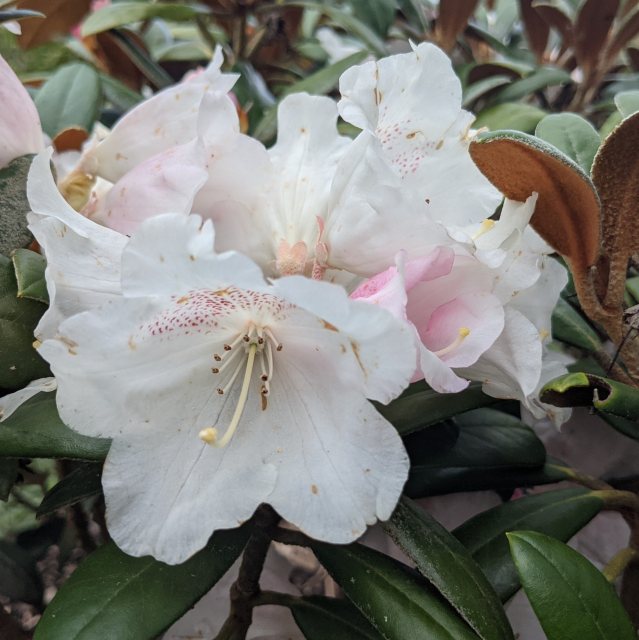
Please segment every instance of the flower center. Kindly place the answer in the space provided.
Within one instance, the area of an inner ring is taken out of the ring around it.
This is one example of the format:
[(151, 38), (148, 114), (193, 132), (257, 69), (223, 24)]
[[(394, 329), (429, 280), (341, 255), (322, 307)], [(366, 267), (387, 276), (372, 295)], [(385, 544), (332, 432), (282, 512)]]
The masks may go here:
[(235, 383), (244, 368), (244, 374), (237, 403), (229, 425), (220, 439), (218, 427), (208, 427), (200, 431), (198, 435), (203, 442), (218, 448), (223, 448), (230, 442), (239, 424), (247, 402), (254, 370), (257, 360), (261, 369), (259, 389), (262, 410), (266, 410), (268, 405), (268, 397), (270, 393), (270, 383), (273, 377), (273, 351), (281, 351), (282, 346), (268, 327), (260, 327), (251, 323), (246, 333), (237, 335), (231, 343), (224, 344), (222, 354), (214, 353), (213, 358), (217, 364), (212, 369), (213, 374), (222, 374), (230, 369), (231, 373), (224, 387), (217, 387), (217, 394), (222, 395), (227, 394)]

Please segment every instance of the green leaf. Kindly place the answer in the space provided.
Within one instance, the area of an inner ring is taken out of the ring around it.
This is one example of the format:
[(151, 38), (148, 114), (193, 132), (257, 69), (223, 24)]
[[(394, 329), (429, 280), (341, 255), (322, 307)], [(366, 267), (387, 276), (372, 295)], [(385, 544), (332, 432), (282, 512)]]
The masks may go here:
[(541, 119), (545, 117), (547, 113), (535, 106), (522, 103), (505, 102), (483, 110), (478, 114), (473, 126), (478, 129), (486, 126), (489, 130), (506, 129), (511, 129), (528, 133), (532, 133)]
[(550, 67), (540, 67), (527, 76), (521, 79), (512, 82), (494, 97), (494, 102), (513, 102), (536, 92), (549, 86), (561, 84), (572, 83), (571, 75), (562, 69)]
[[(337, 85), (339, 78), (345, 70), (356, 64), (363, 61), (368, 54), (364, 51), (356, 53), (325, 67), (288, 87), (280, 96), (280, 100), (292, 93), (305, 92), (316, 95), (323, 95), (329, 92)], [(263, 118), (256, 127), (254, 136), (265, 143), (275, 137), (277, 126), (277, 107), (275, 106), (266, 111)]]
[(298, 626), (308, 640), (368, 640), (383, 640), (381, 636), (349, 601), (341, 599), (316, 596), (303, 598), (292, 598), (289, 607)]
[(511, 82), (511, 76), (499, 74), (484, 78), (466, 87), (463, 94), (463, 106), (468, 107), (480, 97), (498, 87), (502, 86)]
[(350, 4), (356, 17), (374, 30), (380, 37), (384, 38), (395, 20), (396, 4), (395, 0), (350, 0)]
[(633, 90), (631, 91), (624, 91), (617, 93), (614, 97), (615, 104), (622, 118), (625, 118), (639, 111), (639, 90)]
[(441, 422), (446, 419), (469, 410), (494, 404), (499, 400), (483, 393), (481, 389), (481, 383), (471, 383), (467, 389), (461, 392), (453, 394), (442, 394), (431, 389), (405, 394), (388, 405), (381, 405), (377, 406), (378, 411), (396, 427), (401, 436), (405, 436), (421, 429)]
[(32, 240), (32, 236), (27, 227), (26, 214), (31, 210), (26, 195), (26, 183), (33, 156), (27, 155), (15, 159), (6, 166), (0, 169), (0, 254), (9, 255), (12, 250), (29, 244)]
[(54, 392), (38, 394), (20, 407), (8, 418), (0, 424), (0, 450), (4, 456), (20, 458), (61, 458), (80, 459), (101, 461), (106, 457), (110, 444), (109, 440), (88, 437), (81, 435), (67, 427), (60, 419), (57, 411)]
[(33, 332), (42, 315), (46, 310), (46, 306), (36, 301), (17, 297), (18, 291), (15, 272), (12, 262), (7, 258), (0, 256), (0, 389), (20, 389), (32, 380), (50, 375), (49, 367), (33, 347)]
[[(540, 395), (541, 401), (558, 406), (592, 406), (600, 412), (604, 418), (607, 414), (628, 421), (639, 422), (639, 389), (611, 379), (589, 373), (577, 372), (561, 376), (550, 381), (542, 388)], [(610, 423), (615, 427), (615, 421)]]
[(100, 79), (105, 99), (113, 104), (117, 108), (124, 112), (131, 109), (144, 99), (142, 95), (128, 87), (119, 81), (105, 74), (100, 74)]
[(453, 533), (467, 548), (475, 560), (480, 566), (503, 601), (508, 599), (520, 588), (518, 576), (509, 554), (506, 532), (518, 529), (532, 529), (565, 541), (569, 539), (589, 522), (604, 506), (603, 499), (598, 493), (581, 488), (571, 488), (524, 497), (504, 504), (479, 514), (458, 527)]
[[(514, 479), (531, 471), (535, 480), (546, 461), (546, 454), (542, 443), (532, 430), (513, 417), (493, 409), (482, 409), (454, 418), (459, 430), (456, 441), (446, 450), (432, 446), (428, 439), (431, 429), (441, 430), (441, 427), (434, 427), (406, 439), (405, 443), (411, 459), (411, 468), (406, 490), (407, 496), (418, 497), (463, 491), (511, 486)], [(558, 481), (561, 477), (549, 481)]]
[(207, 13), (206, 9), (174, 3), (163, 3), (153, 4), (145, 2), (119, 2), (104, 7), (89, 15), (82, 25), (81, 33), (84, 37), (129, 24), (154, 18), (160, 18), (173, 21), (184, 21), (191, 20), (203, 13)]
[(29, 10), (23, 9), (11, 9), (7, 10), (0, 11), (0, 23), (18, 20), (26, 18), (45, 18), (44, 14), (38, 11)]
[(523, 587), (549, 640), (636, 640), (636, 635), (631, 622), (613, 587), (600, 572), (584, 557), (566, 545), (550, 537), (531, 531), (519, 531), (508, 534), (511, 552)]
[(383, 554), (358, 544), (339, 546), (316, 543), (311, 547), (321, 563), (341, 587), (346, 595), (387, 640), (477, 640), (478, 636), (472, 630), (442, 598), (430, 590), (425, 580), (401, 563)]
[(12, 599), (33, 604), (40, 604), (42, 596), (42, 586), (32, 557), (17, 545), (0, 540), (0, 594)]
[(586, 120), (577, 114), (569, 113), (548, 115), (539, 122), (535, 131), (535, 135), (555, 146), (578, 164), (589, 174), (593, 160), (601, 142), (600, 136), (596, 129)]
[(72, 63), (59, 68), (45, 83), (36, 96), (35, 101), (41, 120), (43, 130), (52, 138), (62, 131), (71, 127), (80, 127), (90, 132), (98, 115), (102, 98), (100, 78), (97, 72), (91, 67), (82, 63)]
[(119, 640), (137, 640), (156, 637), (187, 611), (209, 590), (214, 586), (234, 562), (246, 544), (251, 529), (246, 526), (239, 529), (216, 532), (204, 549), (182, 564), (170, 566), (149, 557), (134, 558), (125, 554), (111, 542), (98, 549), (80, 565), (50, 603), (36, 628), (34, 640), (95, 640), (99, 638), (113, 638)]
[(590, 352), (596, 352), (602, 349), (602, 344), (596, 332), (585, 317), (570, 304), (560, 297), (552, 315), (552, 333), (553, 337), (566, 343), (583, 349)]
[(0, 458), (0, 500), (7, 502), (11, 491), (18, 477), (19, 463), (18, 459), (6, 458)]
[(37, 510), (36, 515), (40, 517), (53, 513), (57, 510), (77, 503), (87, 498), (98, 495), (102, 492), (101, 480), (102, 468), (102, 462), (98, 463), (82, 463), (74, 469), (50, 490), (46, 494)]
[(402, 498), (391, 519), (384, 526), (385, 530), (416, 565), (417, 569), (431, 582), (483, 640), (513, 639), (513, 633), (497, 594), (467, 550), (457, 539), (425, 511), (406, 498)]
[(41, 254), (25, 249), (20, 248), (15, 250), (12, 254), (12, 260), (15, 272), (17, 284), (17, 297), (31, 299), (46, 304), (50, 303), (45, 278), (46, 260)]

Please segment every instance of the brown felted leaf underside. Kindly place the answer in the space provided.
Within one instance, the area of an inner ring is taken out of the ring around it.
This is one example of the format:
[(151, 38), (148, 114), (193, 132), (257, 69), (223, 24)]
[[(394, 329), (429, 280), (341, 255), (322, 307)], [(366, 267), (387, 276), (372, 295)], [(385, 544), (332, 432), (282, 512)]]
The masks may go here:
[(530, 222), (537, 232), (555, 249), (569, 260), (574, 271), (586, 272), (595, 262), (599, 251), (600, 226), (600, 205), (596, 194), (586, 176), (557, 156), (553, 156), (520, 140), (503, 138), (471, 142), (470, 152), (474, 161), (485, 176), (508, 198), (523, 201), (535, 191), (539, 194), (535, 212)]

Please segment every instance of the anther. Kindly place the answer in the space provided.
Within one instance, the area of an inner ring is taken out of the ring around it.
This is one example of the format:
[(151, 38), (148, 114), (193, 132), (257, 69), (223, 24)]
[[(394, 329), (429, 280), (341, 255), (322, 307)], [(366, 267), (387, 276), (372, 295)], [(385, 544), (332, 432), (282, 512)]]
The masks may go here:
[(496, 225), (495, 221), (491, 219), (485, 219), (481, 224), (479, 228), (476, 233), (472, 235), (471, 239), (474, 241), (492, 229)]
[(218, 354), (217, 353), (213, 354), (214, 361), (220, 362), (222, 361), (222, 357)]
[(209, 427), (204, 429), (199, 432), (198, 436), (201, 440), (207, 444), (212, 445), (216, 442), (218, 433), (216, 428)]
[(224, 389), (220, 388), (217, 388), (216, 390), (219, 395), (224, 395)]
[(219, 368), (215, 367), (214, 366), (211, 370), (213, 374), (218, 374), (220, 370)]
[(461, 327), (458, 332), (458, 336), (450, 344), (443, 348), (437, 351), (433, 352), (436, 356), (441, 357), (441, 356), (449, 353), (458, 347), (470, 333), (470, 329), (467, 327)]
[(225, 351), (230, 351), (232, 350), (232, 346), (228, 344), (224, 344), (223, 347)]

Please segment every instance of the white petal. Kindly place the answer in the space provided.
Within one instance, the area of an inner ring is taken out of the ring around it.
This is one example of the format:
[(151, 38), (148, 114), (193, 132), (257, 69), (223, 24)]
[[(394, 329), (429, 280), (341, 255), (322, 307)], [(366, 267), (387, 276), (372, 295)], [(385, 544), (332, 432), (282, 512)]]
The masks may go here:
[(259, 290), (265, 286), (261, 271), (257, 265), (243, 255), (233, 252), (218, 255), (214, 251), (214, 231), (210, 221), (203, 222), (199, 216), (184, 216), (177, 214), (166, 214), (148, 219), (142, 223), (125, 248), (122, 257), (123, 289), (126, 296), (166, 295), (181, 294), (193, 289), (217, 289), (232, 284), (237, 287)]
[(349, 299), (344, 289), (331, 283), (314, 281), (300, 276), (290, 276), (275, 281), (273, 288), (275, 294), (323, 319), (350, 337), (352, 349), (364, 374), (364, 392), (366, 397), (386, 403), (398, 395), (406, 387), (414, 372), (416, 356), (411, 326), (394, 318), (390, 312), (371, 304)]
[(0, 55), (0, 103), (2, 107), (2, 113), (0, 117), (0, 167), (4, 166), (19, 156), (38, 153), (44, 149), (44, 143), (39, 116), (31, 97), (6, 61)]
[(467, 388), (469, 381), (459, 376), (451, 369), (449, 365), (424, 346), (418, 336), (419, 346), (419, 370), (421, 374), (418, 379), (422, 378), (435, 390), (441, 393), (459, 392)]
[(91, 218), (102, 224), (125, 234), (131, 234), (144, 219), (164, 213), (175, 213), (190, 214), (196, 193), (206, 181), (208, 176), (206, 169), (206, 154), (202, 143), (197, 139), (189, 143), (170, 148), (143, 161), (114, 184)]
[(28, 400), (41, 392), (47, 392), (54, 391), (57, 387), (55, 378), (50, 377), (35, 380), (31, 382), (24, 388), (20, 390), (4, 396), (0, 400), (0, 422), (2, 422), (15, 412), (18, 408)]

